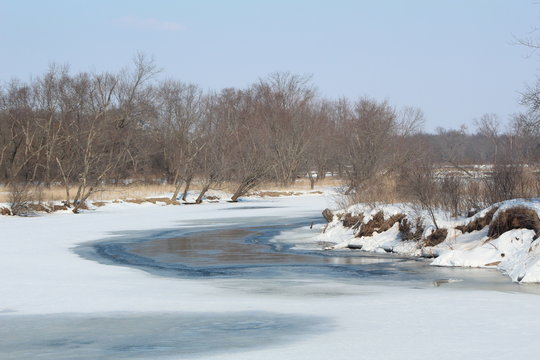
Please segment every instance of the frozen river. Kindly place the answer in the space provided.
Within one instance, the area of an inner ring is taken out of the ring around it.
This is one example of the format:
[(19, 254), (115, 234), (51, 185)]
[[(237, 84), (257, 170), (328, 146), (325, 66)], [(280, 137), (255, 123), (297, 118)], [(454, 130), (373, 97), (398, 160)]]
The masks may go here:
[[(6, 299), (0, 300), (0, 359), (179, 359), (187, 358), (256, 359), (347, 359), (353, 356), (369, 359), (428, 359), (434, 355), (442, 359), (529, 357), (540, 351), (534, 332), (540, 322), (536, 309), (538, 287), (515, 285), (497, 271), (432, 267), (427, 260), (348, 251), (330, 252), (320, 251), (321, 244), (308, 242), (319, 230), (322, 219), (319, 212), (327, 205), (324, 197), (304, 197), (196, 207), (149, 207), (145, 210), (133, 207), (116, 209), (125, 215), (104, 211), (66, 218), (72, 229), (87, 229), (88, 236), (80, 241), (52, 241), (49, 245), (26, 239), (19, 253), (41, 246), (52, 251), (49, 260), (36, 256), (34, 266), (50, 274), (27, 272), (11, 285), (6, 276), (2, 291), (11, 291)], [(35, 231), (52, 232), (61, 217), (51, 217), (49, 222), (27, 219)], [(85, 215), (94, 225), (79, 222)]]

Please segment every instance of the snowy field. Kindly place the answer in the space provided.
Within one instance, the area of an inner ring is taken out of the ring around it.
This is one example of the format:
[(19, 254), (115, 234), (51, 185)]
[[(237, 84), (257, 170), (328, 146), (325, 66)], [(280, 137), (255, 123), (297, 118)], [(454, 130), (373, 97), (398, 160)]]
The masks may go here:
[[(176, 227), (201, 226), (201, 219), (219, 219), (230, 225), (237, 218), (269, 216), (308, 218), (320, 214), (321, 210), (332, 205), (330, 196), (312, 195), (269, 199), (254, 199), (238, 203), (205, 204), (200, 206), (162, 206), (150, 204), (113, 204), (78, 215), (62, 213), (26, 218), (1, 216), (0, 224), (0, 359), (68, 359), (178, 359), (193, 358), (216, 359), (464, 359), (535, 359), (540, 350), (536, 332), (540, 319), (537, 309), (539, 296), (518, 291), (475, 290), (468, 288), (411, 283), (357, 282), (312, 277), (253, 279), (196, 279), (163, 277), (126, 266), (106, 265), (79, 257), (72, 251), (78, 244), (110, 237), (125, 231), (137, 231)], [(223, 210), (233, 207), (239, 208), (233, 212)]]

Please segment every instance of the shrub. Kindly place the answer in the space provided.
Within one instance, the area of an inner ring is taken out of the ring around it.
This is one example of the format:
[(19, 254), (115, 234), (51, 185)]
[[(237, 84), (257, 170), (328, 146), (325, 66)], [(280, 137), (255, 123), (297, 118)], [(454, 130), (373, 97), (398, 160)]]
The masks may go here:
[(415, 226), (413, 232), (413, 227), (408, 219), (404, 218), (400, 221), (399, 226), (399, 231), (401, 235), (401, 239), (404, 241), (420, 241), (424, 230), (423, 222), (421, 218), (417, 217)]
[(447, 229), (442, 228), (438, 228), (431, 234), (426, 238), (424, 242), (424, 246), (428, 247), (437, 245), (444, 241), (446, 238), (448, 233)]
[(378, 211), (367, 223), (362, 225), (360, 231), (356, 235), (356, 237), (372, 236), (375, 231), (379, 232), (383, 232), (389, 229), (397, 222), (401, 222), (405, 218), (405, 214), (396, 214), (392, 216), (386, 220), (384, 218), (384, 214), (382, 211)]
[(494, 207), (488, 211), (485, 216), (481, 217), (478, 217), (472, 221), (465, 225), (460, 225), (455, 228), (459, 230), (463, 233), (469, 233), (473, 231), (477, 231), (482, 229), (490, 224), (493, 218), (494, 213), (497, 211), (498, 207)]
[(488, 236), (493, 239), (497, 238), (507, 231), (514, 229), (530, 229), (536, 231), (535, 240), (540, 234), (540, 220), (536, 211), (522, 206), (518, 206), (516, 207), (510, 208), (503, 211), (491, 222), (489, 229)]
[(30, 211), (29, 207), (32, 201), (32, 194), (29, 188), (28, 184), (12, 184), (9, 189), (9, 204), (11, 211), (12, 215), (25, 215)]
[(344, 227), (351, 228), (355, 229), (359, 227), (362, 223), (364, 216), (361, 214), (354, 216), (349, 213), (348, 213), (343, 216), (342, 220), (343, 224)]

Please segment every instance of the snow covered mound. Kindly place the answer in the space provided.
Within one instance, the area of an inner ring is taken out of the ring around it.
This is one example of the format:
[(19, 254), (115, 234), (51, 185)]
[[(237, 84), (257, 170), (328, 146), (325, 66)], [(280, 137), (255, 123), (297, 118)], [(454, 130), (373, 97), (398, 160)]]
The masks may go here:
[(334, 243), (326, 250), (355, 249), (372, 252), (389, 252), (413, 256), (436, 257), (431, 265), (497, 268), (516, 282), (540, 282), (540, 215), (540, 199), (516, 199), (495, 204), (468, 218), (451, 218), (443, 211), (434, 213), (435, 222), (426, 212), (419, 210), (408, 204), (398, 204), (392, 205), (382, 204), (371, 206), (360, 204), (332, 213), (326, 210), (325, 216), (329, 222), (317, 239), (320, 243)]

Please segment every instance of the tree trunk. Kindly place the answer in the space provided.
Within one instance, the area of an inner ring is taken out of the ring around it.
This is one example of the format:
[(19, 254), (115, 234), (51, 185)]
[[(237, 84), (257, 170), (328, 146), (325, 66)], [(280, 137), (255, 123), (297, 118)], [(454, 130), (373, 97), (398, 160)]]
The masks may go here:
[(83, 190), (83, 194), (80, 200), (76, 202), (74, 207), (72, 211), (73, 213), (77, 214), (79, 213), (79, 209), (83, 206), (89, 197), (93, 192), (94, 190), (94, 186), (91, 186), (85, 194)]
[(210, 184), (206, 184), (202, 189), (195, 202), (198, 204), (202, 203), (202, 199), (207, 191), (209, 190)]
[(179, 179), (179, 173), (180, 172), (176, 171), (175, 176), (173, 182), (174, 185), (175, 183), (175, 189), (173, 195), (172, 195), (170, 200), (172, 201), (176, 201), (177, 198), (182, 184), (182, 181), (178, 181)]
[(313, 176), (312, 172), (310, 171), (307, 172), (310, 183), (310, 189), (312, 190), (314, 189), (314, 185), (316, 181), (316, 180), (318, 177), (317, 178)]
[(193, 177), (190, 176), (186, 181), (184, 191), (182, 197), (182, 201), (187, 201), (187, 195), (192, 181)]
[(231, 198), (231, 202), (237, 202), (239, 197), (243, 195), (244, 194), (243, 190), (239, 187), (235, 192)]

